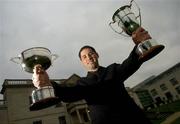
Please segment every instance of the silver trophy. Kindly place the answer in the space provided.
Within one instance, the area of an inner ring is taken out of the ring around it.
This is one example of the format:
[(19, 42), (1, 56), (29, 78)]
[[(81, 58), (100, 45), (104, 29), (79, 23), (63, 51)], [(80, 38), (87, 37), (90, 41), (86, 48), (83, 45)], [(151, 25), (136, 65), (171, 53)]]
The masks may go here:
[[(12, 61), (18, 64), (20, 64), (24, 71), (31, 73), (33, 73), (33, 69), (35, 65), (40, 64), (44, 70), (46, 70), (51, 66), (52, 62), (53, 61), (59, 57), (55, 54), (51, 54), (50, 50), (46, 48), (42, 47), (32, 47), (34, 48), (30, 48), (23, 51), (18, 57), (14, 57), (10, 59)], [(38, 110), (54, 105), (58, 103), (59, 101), (58, 97), (55, 96), (53, 87), (51, 86), (44, 86), (46, 87), (39, 88), (32, 91), (30, 102), (31, 103), (29, 108), (31, 111)]]
[[(109, 23), (109, 25), (116, 33), (121, 34), (125, 36), (129, 36), (131, 37), (133, 32), (137, 30), (137, 28), (141, 26), (141, 16), (140, 9), (136, 2), (133, 0), (131, 0), (130, 5), (125, 5), (119, 8), (114, 14), (112, 18), (113, 21)], [(143, 61), (146, 61), (150, 59), (161, 52), (164, 48), (164, 45), (158, 44), (156, 40), (152, 39), (149, 39), (142, 42), (137, 45), (136, 53), (139, 55), (139, 59)], [(138, 13), (137, 16), (132, 11), (132, 6), (134, 2), (135, 4), (137, 9), (135, 10), (139, 10), (136, 12)]]

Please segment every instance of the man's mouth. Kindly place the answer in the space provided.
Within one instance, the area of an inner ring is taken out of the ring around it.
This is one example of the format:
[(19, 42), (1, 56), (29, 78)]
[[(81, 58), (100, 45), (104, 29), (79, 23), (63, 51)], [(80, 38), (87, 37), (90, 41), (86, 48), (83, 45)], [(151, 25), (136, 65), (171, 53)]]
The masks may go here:
[(87, 64), (94, 64), (94, 61), (91, 61)]

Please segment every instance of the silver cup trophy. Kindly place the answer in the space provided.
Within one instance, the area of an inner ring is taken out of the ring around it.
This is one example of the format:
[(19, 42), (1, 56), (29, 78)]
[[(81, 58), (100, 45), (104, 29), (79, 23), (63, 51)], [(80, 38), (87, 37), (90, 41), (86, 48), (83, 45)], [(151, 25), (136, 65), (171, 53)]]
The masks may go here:
[[(35, 65), (40, 64), (44, 70), (46, 70), (51, 66), (52, 62), (53, 61), (59, 57), (55, 54), (51, 54), (50, 50), (46, 48), (42, 47), (32, 47), (34, 48), (30, 48), (23, 51), (18, 57), (14, 57), (10, 59), (12, 61), (18, 64), (20, 64), (24, 71), (31, 73), (33, 73), (33, 69)], [(30, 105), (29, 109), (32, 111), (38, 110), (54, 105), (58, 103), (59, 101), (58, 97), (55, 96), (53, 87), (51, 86), (47, 86), (33, 90), (31, 95), (30, 98)]]
[[(115, 12), (112, 18), (113, 21), (109, 23), (109, 25), (116, 33), (121, 34), (125, 36), (129, 36), (131, 37), (133, 32), (137, 30), (137, 28), (141, 26), (141, 16), (140, 9), (136, 2), (133, 0), (131, 0), (129, 5), (125, 5), (121, 7), (117, 10)], [(136, 52), (139, 56), (139, 60), (146, 61), (150, 59), (158, 54), (164, 49), (164, 45), (158, 44), (156, 40), (152, 39), (148, 39), (138, 44), (137, 47)], [(138, 10), (136, 14), (138, 15), (136, 16), (132, 11), (132, 6), (134, 2), (135, 4), (137, 9), (135, 10)], [(115, 27), (116, 25), (116, 29)]]

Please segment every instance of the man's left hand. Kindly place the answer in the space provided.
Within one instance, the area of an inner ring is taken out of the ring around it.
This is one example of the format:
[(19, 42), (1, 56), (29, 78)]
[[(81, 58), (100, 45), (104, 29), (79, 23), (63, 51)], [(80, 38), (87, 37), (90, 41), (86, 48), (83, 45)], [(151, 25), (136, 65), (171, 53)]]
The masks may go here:
[(132, 38), (135, 44), (137, 45), (142, 42), (146, 40), (151, 39), (151, 37), (145, 29), (141, 27), (140, 26), (137, 30), (132, 33)]

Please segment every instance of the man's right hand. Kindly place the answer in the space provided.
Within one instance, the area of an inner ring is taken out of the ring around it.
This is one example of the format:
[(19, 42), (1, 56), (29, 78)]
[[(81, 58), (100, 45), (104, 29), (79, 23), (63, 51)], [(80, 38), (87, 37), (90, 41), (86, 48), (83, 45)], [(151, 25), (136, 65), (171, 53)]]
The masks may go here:
[(47, 73), (42, 67), (39, 63), (38, 65), (35, 66), (33, 70), (34, 74), (33, 72), (32, 79), (32, 81), (34, 85), (36, 88), (40, 88), (46, 86), (51, 86), (51, 85), (48, 74)]

